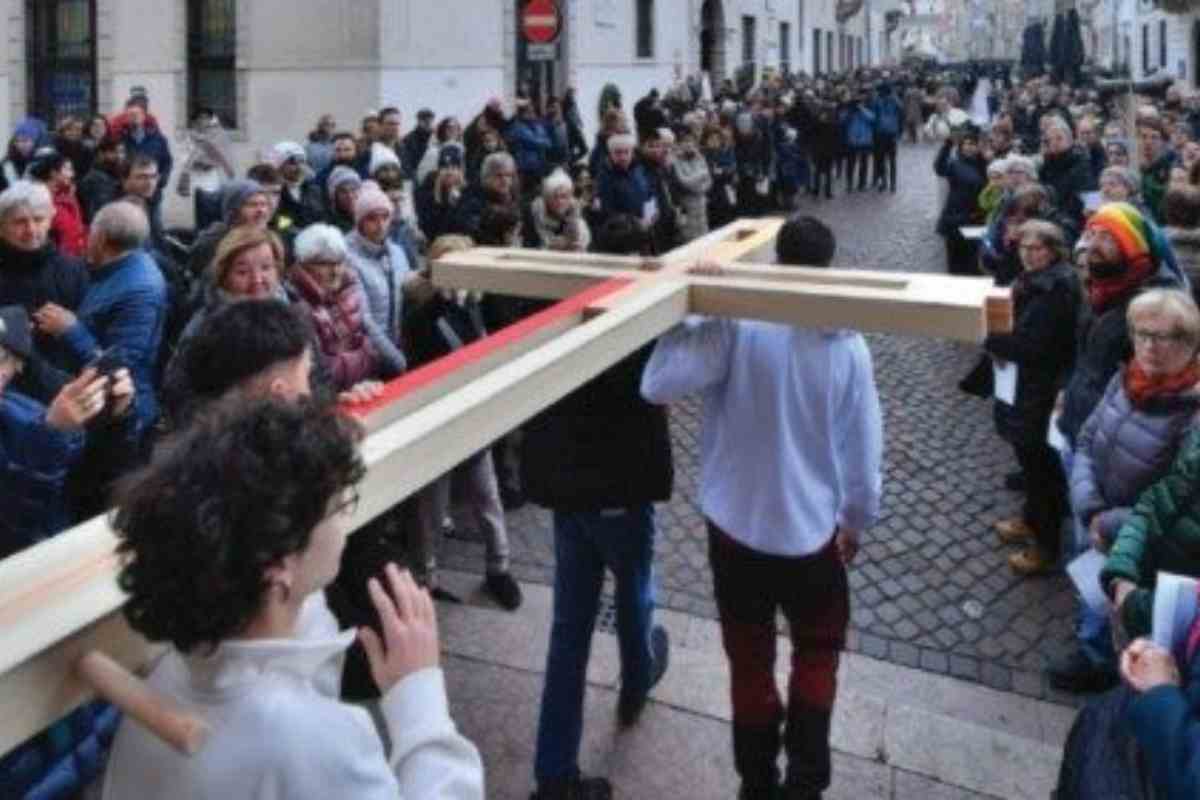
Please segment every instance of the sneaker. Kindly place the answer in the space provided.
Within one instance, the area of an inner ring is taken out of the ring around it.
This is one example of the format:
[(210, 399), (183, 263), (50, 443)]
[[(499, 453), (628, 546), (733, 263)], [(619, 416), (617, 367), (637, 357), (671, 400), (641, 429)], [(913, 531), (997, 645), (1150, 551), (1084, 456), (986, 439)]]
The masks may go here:
[(1077, 648), (1070, 655), (1051, 664), (1046, 670), (1048, 681), (1053, 688), (1077, 694), (1104, 692), (1119, 684), (1119, 677), (1116, 671), (1110, 667), (1095, 663)]
[(439, 586), (435, 586), (429, 591), (433, 600), (453, 604), (462, 604), (463, 600), (455, 594)]
[(1033, 576), (1046, 575), (1055, 571), (1055, 562), (1044, 555), (1038, 547), (1031, 545), (1020, 551), (1009, 556), (1008, 562), (1013, 572), (1021, 576)]
[(629, 697), (622, 693), (619, 698), (618, 709), (618, 719), (621, 727), (630, 727), (637, 722), (648, 701), (649, 692), (660, 682), (667, 669), (669, 661), (669, 636), (667, 630), (659, 624), (652, 629), (651, 637), (652, 663), (650, 681), (645, 693), (637, 697)]
[(1006, 474), (1004, 481), (1005, 488), (1011, 491), (1022, 492), (1026, 491), (1026, 478), (1024, 473), (1020, 470)]
[(508, 571), (501, 573), (491, 573), (486, 576), (484, 585), (485, 589), (500, 606), (506, 610), (513, 611), (520, 607), (523, 597), (519, 585)]
[(567, 781), (557, 781), (552, 785), (541, 786), (538, 791), (530, 795), (530, 800), (612, 800), (612, 786), (607, 779), (600, 777), (587, 777), (580, 775)]
[(1010, 545), (1023, 544), (1035, 538), (1035, 533), (1022, 518), (1012, 518), (996, 522), (994, 527), (1000, 541), (1004, 544)]

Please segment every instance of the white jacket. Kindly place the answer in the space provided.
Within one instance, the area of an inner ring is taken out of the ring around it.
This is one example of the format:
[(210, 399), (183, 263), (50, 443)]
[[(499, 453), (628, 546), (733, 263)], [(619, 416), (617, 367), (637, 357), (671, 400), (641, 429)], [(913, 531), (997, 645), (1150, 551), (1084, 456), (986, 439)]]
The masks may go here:
[(340, 662), (355, 632), (314, 639), (310, 629), (302, 639), (226, 641), (210, 656), (182, 656), (172, 649), (149, 675), (151, 685), (209, 723), (213, 733), (202, 750), (192, 757), (184, 757), (133, 721), (125, 720), (117, 733), (104, 782), (103, 800), (186, 800), (250, 798), (257, 800), (326, 800), (336, 798), (407, 800), (481, 800), (484, 796), (482, 764), (476, 748), (458, 732), (450, 716), (441, 669), (427, 669), (406, 677), (382, 698), (381, 709), (393, 747), (389, 758), (365, 709), (339, 701), (327, 687), (330, 662)]

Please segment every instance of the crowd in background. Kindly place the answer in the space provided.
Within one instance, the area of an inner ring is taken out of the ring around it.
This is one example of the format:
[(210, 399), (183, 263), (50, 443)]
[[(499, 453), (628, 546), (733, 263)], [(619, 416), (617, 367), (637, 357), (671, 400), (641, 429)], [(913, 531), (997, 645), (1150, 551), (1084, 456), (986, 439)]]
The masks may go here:
[[(490, 101), (469, 121), (419, 111), (389, 107), (368, 114), (350, 131), (325, 114), (306, 137), (269, 143), (243, 171), (215, 114), (196, 112), (177, 162), (143, 92), (112, 116), (21, 121), (0, 164), (0, 446), (4, 447), (0, 555), (9, 555), (108, 508), (115, 481), (146, 463), (158, 439), (187, 429), (203, 410), (233, 395), (353, 403), (379, 396), (383, 383), (526, 316), (540, 304), (505, 296), (441, 292), (430, 283), (427, 260), (479, 244), (579, 252), (662, 254), (738, 217), (791, 212), (844, 193), (896, 193), (896, 150), (904, 142), (934, 142), (931, 168), (947, 185), (934, 233), (944, 239), (949, 274), (990, 275), (1013, 291), (1015, 328), (984, 340), (981, 363), (959, 386), (995, 402), (996, 427), (1020, 465), (1005, 481), (1027, 497), (1022, 516), (996, 525), (1017, 574), (1042, 576), (1091, 547), (1107, 557), (1099, 578), (1111, 605), (1107, 611), (1081, 604), (1078, 651), (1049, 669), (1053, 685), (1076, 692), (1109, 689), (1123, 676), (1139, 694), (1127, 701), (1156, 786), (1192, 797), (1200, 756), (1198, 681), (1179, 679), (1200, 668), (1193, 635), (1186, 652), (1165, 655), (1135, 640), (1149, 633), (1149, 611), (1159, 570), (1200, 576), (1200, 518), (1195, 505), (1200, 315), (1193, 300), (1200, 269), (1200, 98), (1175, 89), (1135, 98), (1103, 86), (1065, 87), (1046, 78), (1014, 79), (1006, 69), (868, 70), (828, 77), (773, 76), (747, 88), (688, 79), (626, 103), (614, 85), (602, 94), (590, 144), (575, 96)], [(348, 548), (328, 603), (343, 625), (363, 625), (376, 605), (361, 587), (388, 560), (404, 560), (437, 600), (459, 600), (437, 581), (437, 544), (449, 526), (452, 496), (485, 539), (487, 592), (505, 609), (521, 605), (521, 590), (511, 575), (504, 511), (531, 499), (544, 504), (547, 464), (512, 434), (465, 462), (377, 521)], [(7, 780), (41, 798), (94, 777), (117, 720), (110, 707), (93, 703), (1, 762)], [(169, 228), (162, 223), (163, 194), (170, 190), (193, 198), (194, 228)], [(372, 695), (369, 656), (351, 653), (343, 691)], [(533, 425), (535, 446), (571, 449), (571, 434)], [(1004, 398), (997, 384), (1015, 364), (1016, 388)], [(633, 490), (634, 500), (661, 500), (658, 486)]]

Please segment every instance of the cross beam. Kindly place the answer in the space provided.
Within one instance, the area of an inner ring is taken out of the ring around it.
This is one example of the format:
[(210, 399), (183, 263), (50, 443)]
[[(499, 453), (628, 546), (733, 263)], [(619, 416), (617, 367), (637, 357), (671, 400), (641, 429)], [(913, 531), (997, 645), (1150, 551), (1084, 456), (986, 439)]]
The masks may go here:
[[(481, 289), (534, 297), (568, 298), (546, 310), (388, 384), (381, 399), (352, 409), (370, 433), (361, 447), (367, 468), (351, 530), (355, 530), (499, 437), (665, 331), (693, 312), (978, 340), (988, 328), (989, 281), (835, 270), (783, 269), (739, 263), (739, 259), (769, 246), (780, 221), (737, 222), (651, 262), (636, 259), (527, 251), (478, 250), (455, 254), (434, 264), (435, 281), (445, 287)], [(78, 664), (97, 649), (131, 670), (144, 667), (158, 651), (130, 629), (119, 612), (125, 598), (117, 584), (116, 536), (101, 516), (0, 562), (0, 755), (8, 751), (92, 696), (97, 685), (135, 718), (154, 728), (157, 715), (110, 692), (111, 681), (82, 680)], [(728, 274), (712, 278), (689, 275), (685, 270), (700, 257), (722, 261)], [(1002, 319), (1007, 302), (997, 295), (992, 303)]]

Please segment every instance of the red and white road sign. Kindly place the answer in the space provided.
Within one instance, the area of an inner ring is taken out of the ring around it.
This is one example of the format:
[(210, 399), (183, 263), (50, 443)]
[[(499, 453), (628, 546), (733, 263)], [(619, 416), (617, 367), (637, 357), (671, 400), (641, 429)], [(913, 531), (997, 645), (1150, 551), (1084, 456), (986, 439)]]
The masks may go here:
[(559, 34), (561, 26), (561, 17), (557, 2), (553, 0), (530, 0), (525, 4), (522, 16), (522, 32), (527, 42), (534, 43), (549, 43), (554, 41)]

